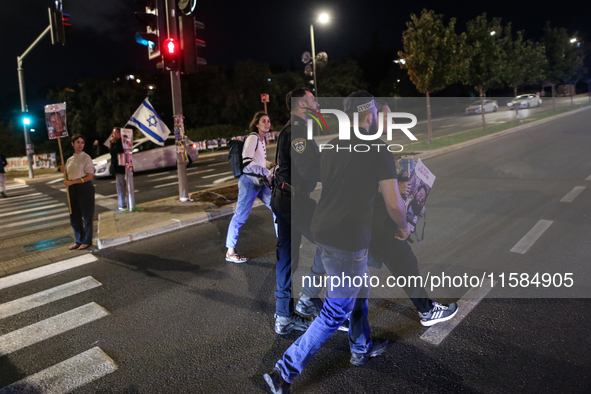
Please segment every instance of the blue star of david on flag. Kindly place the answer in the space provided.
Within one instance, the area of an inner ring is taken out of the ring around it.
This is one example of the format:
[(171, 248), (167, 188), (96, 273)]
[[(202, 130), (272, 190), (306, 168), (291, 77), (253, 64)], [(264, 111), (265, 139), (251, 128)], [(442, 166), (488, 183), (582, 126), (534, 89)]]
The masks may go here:
[[(146, 98), (132, 116), (128, 123), (140, 129), (145, 136), (155, 143), (160, 145), (164, 145), (164, 142), (171, 133), (170, 131), (151, 105), (147, 98)], [(145, 121), (141, 121), (140, 119), (145, 119)]]
[(150, 115), (147, 120), (150, 127), (154, 127), (158, 124), (157, 123), (156, 119), (154, 115)]

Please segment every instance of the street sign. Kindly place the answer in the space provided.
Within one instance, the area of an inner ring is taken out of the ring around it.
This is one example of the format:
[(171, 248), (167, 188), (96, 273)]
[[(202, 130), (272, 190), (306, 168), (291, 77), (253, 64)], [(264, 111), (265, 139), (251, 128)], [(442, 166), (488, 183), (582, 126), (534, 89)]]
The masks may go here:
[(27, 155), (34, 154), (34, 144), (32, 143), (27, 143), (26, 146), (26, 153)]
[(312, 57), (310, 53), (306, 51), (306, 52), (303, 53), (302, 57), (302, 61), (304, 64), (308, 64), (311, 61)]
[(305, 75), (312, 76), (313, 74), (312, 65), (308, 64), (307, 66), (306, 64), (305, 71)]
[(316, 58), (316, 63), (317, 67), (322, 67), (326, 66), (328, 60), (328, 56), (326, 52), (322, 52), (318, 54)]

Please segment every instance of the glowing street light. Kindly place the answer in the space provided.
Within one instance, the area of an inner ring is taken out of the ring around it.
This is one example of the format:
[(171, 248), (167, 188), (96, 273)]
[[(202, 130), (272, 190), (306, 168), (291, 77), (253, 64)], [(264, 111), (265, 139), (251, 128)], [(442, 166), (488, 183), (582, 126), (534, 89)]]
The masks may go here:
[(494, 36), (496, 33), (496, 31), (491, 31), (490, 34), (492, 36)]
[[(316, 74), (316, 59), (315, 48), (314, 31), (314, 27), (312, 23), (310, 26), (311, 43), (312, 51), (313, 70), (314, 86), (314, 95), (318, 98), (318, 90)], [(321, 13), (318, 18), (318, 23), (326, 24), (330, 20), (328, 13)]]
[(577, 38), (572, 38), (570, 41), (570, 43), (574, 43), (577, 42)]

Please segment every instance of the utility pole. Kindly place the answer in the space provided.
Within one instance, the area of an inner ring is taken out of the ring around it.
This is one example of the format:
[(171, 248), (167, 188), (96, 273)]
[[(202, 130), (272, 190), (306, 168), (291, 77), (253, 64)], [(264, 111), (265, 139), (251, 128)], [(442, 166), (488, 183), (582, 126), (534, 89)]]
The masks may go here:
[[(24, 113), (28, 112), (26, 100), (23, 64), (23, 60), (34, 47), (49, 33), (51, 29), (51, 25), (47, 27), (22, 55), (17, 56), (17, 69), (18, 73), (20, 97), (21, 105), (21, 111), (24, 115)], [(32, 153), (27, 153), (29, 178), (34, 178), (33, 167), (33, 157)], [(29, 132), (28, 125), (24, 124), (24, 128), (25, 146), (28, 147), (30, 143), (30, 137)], [(51, 9), (50, 11), (50, 19), (51, 17)]]
[[(188, 163), (187, 158), (184, 127), (181, 90), (180, 71), (178, 67), (170, 71), (171, 81), (172, 99), (174, 118), (174, 129), (177, 151), (177, 165), (179, 184), (179, 201), (184, 202), (189, 200), (186, 168)], [(178, 37), (175, 0), (166, 0), (167, 20), (167, 32), (169, 38)]]

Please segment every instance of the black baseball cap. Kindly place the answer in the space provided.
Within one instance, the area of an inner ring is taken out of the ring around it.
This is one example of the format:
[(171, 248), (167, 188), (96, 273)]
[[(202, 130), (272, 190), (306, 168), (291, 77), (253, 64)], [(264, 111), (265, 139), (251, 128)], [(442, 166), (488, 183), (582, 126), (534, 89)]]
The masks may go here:
[(374, 100), (374, 96), (368, 92), (364, 90), (360, 90), (352, 93), (344, 99), (344, 112), (361, 112), (368, 109), (375, 107), (377, 110), (381, 107), (379, 103)]

